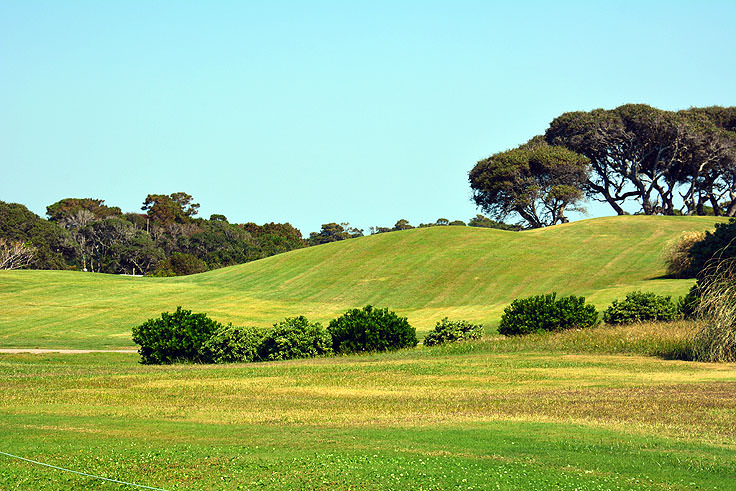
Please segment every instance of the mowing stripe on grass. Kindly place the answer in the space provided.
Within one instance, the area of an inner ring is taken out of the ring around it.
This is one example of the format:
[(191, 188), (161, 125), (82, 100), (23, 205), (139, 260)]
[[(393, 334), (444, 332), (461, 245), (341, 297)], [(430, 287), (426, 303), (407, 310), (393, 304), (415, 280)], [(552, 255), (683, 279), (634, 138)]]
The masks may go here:
[(106, 481), (146, 489), (158, 491), (167, 491), (166, 489), (147, 486), (104, 477), (73, 470), (64, 468), (22, 457), (0, 451), (0, 454), (13, 458), (51, 468), (84, 476)]

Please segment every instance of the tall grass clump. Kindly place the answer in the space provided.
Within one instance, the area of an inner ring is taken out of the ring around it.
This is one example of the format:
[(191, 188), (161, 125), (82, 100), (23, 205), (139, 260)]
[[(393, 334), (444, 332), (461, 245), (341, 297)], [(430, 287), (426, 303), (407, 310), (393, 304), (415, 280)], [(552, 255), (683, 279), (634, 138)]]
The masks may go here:
[(689, 231), (683, 233), (677, 238), (668, 242), (663, 253), (664, 260), (667, 266), (667, 274), (672, 277), (679, 278), (692, 277), (692, 258), (690, 252), (693, 245), (703, 240), (706, 236), (706, 231)]
[(693, 342), (693, 358), (699, 361), (716, 362), (731, 362), (736, 361), (736, 258), (709, 263), (698, 281), (698, 288), (700, 295), (696, 308), (696, 318), (700, 320), (702, 325), (701, 329), (695, 334)]

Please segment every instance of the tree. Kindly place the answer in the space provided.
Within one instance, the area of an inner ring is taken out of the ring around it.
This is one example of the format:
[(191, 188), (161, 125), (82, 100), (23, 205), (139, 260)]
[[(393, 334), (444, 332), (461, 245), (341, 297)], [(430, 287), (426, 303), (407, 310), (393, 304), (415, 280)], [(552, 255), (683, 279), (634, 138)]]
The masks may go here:
[(363, 236), (363, 230), (354, 228), (347, 223), (346, 222), (339, 224), (333, 222), (331, 223), (323, 224), (319, 233), (315, 232), (311, 232), (308, 242), (311, 246), (353, 238), (355, 238)]
[[(716, 214), (723, 214), (723, 197), (735, 198), (736, 171), (734, 161), (736, 157), (736, 133), (727, 129), (732, 127), (730, 111), (724, 108), (674, 112), (664, 111), (642, 104), (627, 104), (612, 110), (597, 109), (589, 112), (568, 112), (553, 120), (544, 136), (548, 144), (563, 146), (588, 158), (592, 171), (585, 185), (586, 194), (592, 199), (608, 203), (617, 214), (625, 214), (623, 206), (630, 201), (638, 202), (643, 214), (702, 213), (704, 203), (710, 203)], [(678, 210), (674, 204), (679, 195), (683, 201), (683, 208)], [(736, 213), (735, 207), (725, 213)]]
[(197, 209), (201, 206), (197, 203), (193, 203), (193, 197), (183, 192), (177, 192), (170, 195), (153, 194), (149, 194), (144, 201), (141, 209), (146, 212), (148, 217), (151, 222), (159, 225), (165, 225), (172, 222), (181, 223), (186, 223), (190, 221), (193, 216), (197, 214)]
[(83, 211), (88, 213), (95, 219), (102, 219), (110, 217), (119, 217), (123, 215), (119, 207), (109, 207), (103, 204), (105, 200), (89, 198), (66, 198), (46, 207), (47, 215), (50, 221), (56, 222), (62, 225), (69, 220), (71, 216), (76, 215)]
[(149, 234), (143, 230), (136, 230), (133, 235), (127, 238), (124, 242), (120, 243), (113, 247), (115, 256), (118, 258), (118, 265), (120, 273), (130, 271), (132, 275), (139, 274), (147, 274), (152, 273), (159, 262), (165, 259), (163, 251), (155, 245)]
[(583, 210), (579, 205), (583, 198), (583, 190), (590, 172), (588, 159), (560, 146), (550, 146), (540, 137), (536, 137), (526, 144), (512, 150), (498, 153), (478, 162), (469, 174), (474, 203), (484, 211), (502, 220), (513, 214), (519, 215), (530, 227), (535, 228), (562, 223), (568, 220), (564, 213), (568, 210), (577, 211)]
[(136, 234), (136, 230), (131, 223), (120, 218), (106, 218), (102, 220), (91, 222), (79, 232), (85, 237), (86, 250), (90, 258), (90, 271), (113, 273), (124, 272), (120, 270), (120, 259), (119, 255), (122, 247)]
[(34, 259), (35, 253), (35, 248), (30, 244), (15, 240), (11, 240), (0, 238), (0, 270), (7, 270), (20, 269), (31, 265)]
[(491, 219), (478, 213), (475, 217), (471, 218), (468, 222), (468, 226), (474, 227), (487, 228), (492, 228), (505, 230), (518, 231), (522, 229), (522, 227), (518, 225), (513, 225), (500, 222)]
[(75, 256), (75, 248), (68, 232), (53, 222), (44, 220), (21, 204), (0, 201), (0, 238), (29, 245), (35, 249), (34, 259), (30, 265), (35, 269), (66, 269)]
[(395, 231), (413, 229), (414, 227), (410, 224), (408, 220), (404, 219), (399, 219), (391, 230)]

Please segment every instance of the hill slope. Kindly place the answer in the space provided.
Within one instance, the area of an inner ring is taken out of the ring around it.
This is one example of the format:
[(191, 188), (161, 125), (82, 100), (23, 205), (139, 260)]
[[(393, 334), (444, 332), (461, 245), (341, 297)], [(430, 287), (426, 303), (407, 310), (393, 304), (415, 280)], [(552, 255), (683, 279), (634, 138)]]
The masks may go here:
[(626, 216), (594, 219), (520, 233), (467, 227), (439, 227), (388, 233), (303, 249), (245, 264), (187, 277), (173, 278), (142, 278), (59, 271), (22, 271), (0, 272), (0, 347), (104, 347), (131, 346), (130, 327), (179, 305), (207, 313), (220, 321), (267, 326), (287, 316), (304, 315), (325, 322), (348, 308), (371, 304), (388, 307), (407, 316), (420, 332), (430, 329), (436, 321), (445, 316), (495, 324), (504, 306), (516, 297), (548, 292), (585, 295), (601, 308), (634, 288), (678, 295), (686, 293), (692, 281), (659, 279), (665, 272), (660, 255), (666, 242), (684, 231), (710, 229), (716, 221), (713, 217), (664, 217)]

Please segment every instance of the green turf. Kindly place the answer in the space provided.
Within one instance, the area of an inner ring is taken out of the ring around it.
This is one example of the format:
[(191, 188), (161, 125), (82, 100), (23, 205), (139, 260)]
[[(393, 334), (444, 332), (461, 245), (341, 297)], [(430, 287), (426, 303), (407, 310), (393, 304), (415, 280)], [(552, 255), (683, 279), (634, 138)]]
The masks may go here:
[[(438, 490), (457, 489), (731, 489), (736, 471), (736, 366), (670, 361), (634, 355), (570, 354), (548, 347), (544, 352), (523, 350), (488, 341), (438, 349), (418, 349), (385, 354), (224, 366), (179, 365), (159, 367), (139, 365), (134, 354), (44, 355), (0, 355), (0, 450), (62, 467), (156, 487), (187, 490), (274, 489)], [(0, 456), (0, 489), (49, 490), (123, 488)], [(526, 349), (539, 346), (533, 339)]]
[(437, 227), (388, 233), (299, 250), (241, 265), (182, 278), (138, 278), (75, 272), (25, 271), (0, 272), (0, 347), (101, 348), (131, 346), (130, 328), (179, 305), (197, 311), (202, 311), (223, 322), (269, 326), (287, 316), (303, 315), (325, 322), (349, 308), (371, 304), (388, 307), (407, 317), (422, 335), (444, 316), (484, 323), (492, 330), (506, 304), (517, 297), (550, 292), (584, 295), (601, 308), (633, 289), (651, 290), (662, 294), (683, 295), (692, 281), (663, 279), (664, 267), (661, 255), (664, 245), (684, 231), (711, 229), (716, 221), (714, 217), (671, 217), (627, 216), (585, 220), (559, 226), (519, 233), (467, 227)]

